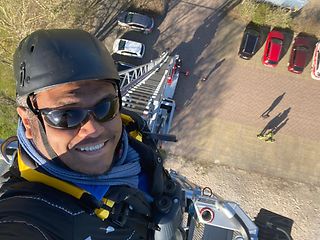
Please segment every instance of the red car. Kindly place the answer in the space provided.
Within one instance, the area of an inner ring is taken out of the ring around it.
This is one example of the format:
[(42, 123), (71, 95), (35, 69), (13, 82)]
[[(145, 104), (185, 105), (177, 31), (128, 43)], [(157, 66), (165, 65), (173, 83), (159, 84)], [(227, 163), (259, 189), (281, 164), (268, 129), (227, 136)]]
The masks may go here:
[(307, 63), (307, 59), (310, 53), (310, 42), (308, 38), (300, 36), (297, 36), (294, 41), (291, 51), (290, 57), (288, 65), (288, 71), (298, 74), (302, 73)]
[(262, 63), (266, 66), (273, 67), (277, 66), (278, 62), (279, 62), (283, 46), (284, 39), (284, 35), (281, 32), (274, 30), (269, 33), (267, 38), (263, 57), (262, 58)]

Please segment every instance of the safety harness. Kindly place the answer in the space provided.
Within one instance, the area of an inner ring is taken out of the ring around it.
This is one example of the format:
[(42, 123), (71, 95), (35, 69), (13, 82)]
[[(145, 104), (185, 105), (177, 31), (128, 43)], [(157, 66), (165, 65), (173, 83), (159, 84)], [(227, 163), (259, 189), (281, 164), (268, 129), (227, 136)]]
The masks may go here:
[[(32, 183), (40, 183), (72, 196), (77, 199), (79, 204), (90, 214), (94, 213), (99, 218), (103, 221), (107, 219), (117, 225), (122, 227), (126, 224), (130, 224), (130, 219), (134, 215), (137, 222), (137, 216), (141, 216), (141, 224), (146, 225), (148, 229), (156, 230), (160, 230), (157, 224), (155, 224), (151, 219), (152, 212), (150, 204), (144, 199), (144, 196), (140, 190), (124, 186), (111, 187), (106, 195), (108, 196), (99, 201), (88, 192), (74, 185), (38, 171), (30, 166), (23, 160), (25, 154), (18, 148), (17, 161), (19, 171), (15, 173), (18, 175), (17, 178), (22, 178)], [(148, 130), (143, 120), (139, 117), (134, 117), (135, 120), (127, 114), (122, 113), (121, 116), (123, 122), (130, 137), (142, 143), (144, 137), (141, 130)], [(145, 141), (150, 141), (149, 143), (153, 149), (157, 148), (150, 139)], [(156, 191), (152, 191), (159, 194), (162, 190)], [(163, 175), (162, 170), (160, 175)], [(145, 166), (148, 168), (151, 166)]]

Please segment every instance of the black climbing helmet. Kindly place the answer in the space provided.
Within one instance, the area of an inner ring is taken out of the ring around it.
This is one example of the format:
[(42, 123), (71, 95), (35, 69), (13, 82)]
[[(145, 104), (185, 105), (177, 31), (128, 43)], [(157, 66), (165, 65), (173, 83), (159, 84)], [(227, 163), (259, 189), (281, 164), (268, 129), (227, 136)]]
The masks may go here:
[(115, 81), (119, 90), (120, 79), (111, 55), (102, 43), (96, 38), (87, 32), (79, 29), (53, 29), (49, 30), (39, 30), (34, 32), (22, 40), (14, 55), (13, 65), (14, 69), (14, 74), (16, 81), (16, 89), (17, 97), (21, 97), (29, 95), (54, 86), (60, 84), (84, 80), (101, 80), (106, 79)]

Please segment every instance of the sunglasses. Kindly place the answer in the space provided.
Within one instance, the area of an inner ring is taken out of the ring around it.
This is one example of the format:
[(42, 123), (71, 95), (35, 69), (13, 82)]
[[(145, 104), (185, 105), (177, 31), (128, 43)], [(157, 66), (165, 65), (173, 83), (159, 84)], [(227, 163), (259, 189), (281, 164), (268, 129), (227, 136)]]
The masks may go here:
[(116, 115), (119, 109), (118, 97), (113, 98), (105, 98), (103, 99), (93, 107), (87, 109), (81, 108), (59, 109), (41, 109), (37, 110), (38, 114), (41, 114), (48, 125), (54, 128), (61, 129), (74, 129), (79, 127), (85, 124), (89, 119), (91, 114), (97, 122), (106, 122), (113, 119)]

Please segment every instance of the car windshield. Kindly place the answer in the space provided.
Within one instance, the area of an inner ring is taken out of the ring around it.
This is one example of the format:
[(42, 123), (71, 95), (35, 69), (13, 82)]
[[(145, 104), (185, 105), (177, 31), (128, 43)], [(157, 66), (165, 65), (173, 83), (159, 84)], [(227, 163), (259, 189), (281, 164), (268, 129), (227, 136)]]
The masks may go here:
[(135, 24), (131, 24), (131, 27), (139, 28), (143, 29), (143, 26), (140, 25), (136, 23)]
[(128, 64), (120, 62), (117, 62), (116, 64), (118, 72), (119, 71), (122, 71), (135, 67)]
[(133, 13), (129, 13), (129, 15), (128, 13), (125, 19), (125, 22), (128, 23), (132, 22), (133, 16), (134, 14)]
[(319, 56), (320, 52), (318, 52), (317, 57), (318, 55), (317, 60), (316, 67), (317, 71), (320, 71), (320, 54)]
[(276, 61), (268, 60), (267, 59), (267, 63), (271, 65), (276, 65), (278, 63)]
[(124, 50), (125, 48), (126, 42), (122, 40), (120, 40), (118, 49), (120, 50)]
[(132, 55), (136, 55), (136, 53), (134, 52), (126, 51), (121, 52), (124, 54)]
[(304, 51), (304, 52), (308, 51), (308, 48), (305, 46), (299, 46), (294, 50)]
[(245, 43), (245, 47), (244, 52), (247, 53), (254, 53), (254, 49), (255, 50), (258, 39), (257, 37), (249, 34), (247, 34)]
[(143, 55), (144, 51), (144, 46), (141, 47), (140, 55)]
[(295, 71), (302, 72), (304, 68), (303, 67), (295, 66), (293, 67)]
[(284, 42), (280, 39), (276, 38), (272, 38), (272, 40), (271, 41), (276, 44), (282, 45), (283, 43)]

